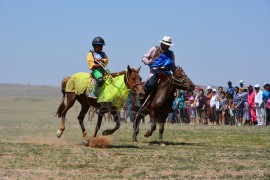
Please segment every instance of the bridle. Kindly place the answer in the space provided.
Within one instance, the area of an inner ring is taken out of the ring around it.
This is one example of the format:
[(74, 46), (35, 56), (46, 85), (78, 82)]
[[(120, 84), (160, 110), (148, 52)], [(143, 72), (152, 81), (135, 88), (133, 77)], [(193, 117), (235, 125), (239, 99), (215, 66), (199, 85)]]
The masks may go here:
[(179, 80), (180, 79), (177, 79), (172, 73), (172, 77), (171, 75), (172, 80), (170, 81), (173, 85), (185, 87), (187, 86), (185, 84), (186, 82), (189, 78), (185, 75), (186, 74), (182, 72), (182, 74), (184, 77)]
[(138, 82), (134, 83), (134, 84), (129, 81), (128, 73), (126, 70), (125, 76), (125, 80), (127, 83), (126, 84), (128, 88), (128, 90), (129, 88), (131, 92), (135, 94), (137, 92), (134, 91), (134, 87), (135, 87), (141, 84), (141, 82)]

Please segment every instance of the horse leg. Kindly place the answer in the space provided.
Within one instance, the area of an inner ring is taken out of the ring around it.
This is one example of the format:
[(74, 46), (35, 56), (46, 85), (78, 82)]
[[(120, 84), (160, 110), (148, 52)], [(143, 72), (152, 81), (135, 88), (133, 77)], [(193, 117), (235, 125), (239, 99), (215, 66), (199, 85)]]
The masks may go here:
[(159, 141), (160, 145), (165, 145), (165, 142), (164, 144), (163, 139), (164, 125), (166, 123), (163, 122), (161, 123), (159, 123)]
[(75, 93), (67, 93), (67, 104), (61, 115), (61, 126), (57, 131), (57, 137), (60, 138), (62, 136), (63, 132), (65, 129), (65, 119), (67, 111), (73, 106), (76, 100), (76, 96)]
[(113, 134), (116, 130), (120, 128), (120, 121), (118, 113), (116, 110), (117, 109), (113, 109), (111, 112), (111, 113), (113, 116), (116, 123), (116, 126), (112, 129), (108, 129), (103, 131), (102, 135), (104, 135), (104, 136)]
[(146, 137), (150, 137), (152, 134), (154, 130), (155, 132), (156, 128), (156, 115), (154, 111), (152, 109), (150, 112), (150, 121), (151, 127), (150, 125), (150, 130), (149, 130), (143, 135)]
[(137, 142), (136, 143), (138, 142), (137, 136), (139, 133), (139, 127), (141, 119), (145, 116), (139, 115), (135, 117), (133, 125), (133, 142)]
[(99, 130), (101, 126), (102, 119), (105, 113), (106, 112), (100, 111), (99, 111), (98, 115), (98, 119), (95, 130), (93, 137), (96, 137)]
[(81, 104), (81, 110), (78, 117), (79, 124), (80, 124), (83, 135), (83, 141), (82, 139), (83, 144), (88, 145), (89, 145), (89, 141), (87, 133), (85, 129), (84, 122), (85, 115), (86, 115), (90, 106), (87, 101), (87, 97), (85, 96), (86, 97), (81, 96), (80, 99), (78, 99)]

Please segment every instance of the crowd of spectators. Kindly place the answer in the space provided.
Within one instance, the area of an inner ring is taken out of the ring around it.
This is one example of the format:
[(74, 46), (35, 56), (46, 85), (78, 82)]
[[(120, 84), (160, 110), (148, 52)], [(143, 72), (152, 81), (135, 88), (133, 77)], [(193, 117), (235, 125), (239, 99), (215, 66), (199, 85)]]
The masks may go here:
[(201, 88), (197, 87), (194, 92), (186, 92), (182, 90), (175, 92), (175, 99), (172, 106), (174, 110), (169, 115), (166, 121), (170, 123), (193, 124), (201, 124), (224, 125), (234, 125), (238, 126), (245, 125), (254, 125), (261, 126), (263, 125), (270, 126), (270, 87), (269, 83), (265, 83), (262, 91), (259, 84), (245, 86), (244, 81), (240, 80), (239, 86), (233, 86), (231, 81), (228, 82), (228, 87), (224, 89), (221, 85), (217, 89), (207, 85), (206, 92)]

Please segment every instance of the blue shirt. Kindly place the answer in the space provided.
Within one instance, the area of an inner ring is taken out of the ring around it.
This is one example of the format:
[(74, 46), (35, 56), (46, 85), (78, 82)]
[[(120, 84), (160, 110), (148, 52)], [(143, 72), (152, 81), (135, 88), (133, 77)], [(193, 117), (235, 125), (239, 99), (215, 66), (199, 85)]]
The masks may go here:
[(269, 98), (270, 91), (264, 91), (262, 95), (263, 99), (263, 100), (267, 105), (267, 102)]
[(163, 53), (158, 58), (154, 60), (152, 64), (150, 64), (150, 69), (153, 68), (165, 67), (165, 72), (166, 74), (170, 74), (171, 67), (175, 64), (174, 63), (172, 57), (172, 51), (168, 50), (170, 51), (165, 52), (161, 52)]
[(230, 86), (232, 87), (228, 87), (227, 89), (227, 93), (232, 94), (230, 95), (234, 95), (234, 87)]
[(185, 107), (185, 97), (183, 93), (181, 93), (179, 98), (178, 99), (178, 105), (179, 109), (184, 109)]

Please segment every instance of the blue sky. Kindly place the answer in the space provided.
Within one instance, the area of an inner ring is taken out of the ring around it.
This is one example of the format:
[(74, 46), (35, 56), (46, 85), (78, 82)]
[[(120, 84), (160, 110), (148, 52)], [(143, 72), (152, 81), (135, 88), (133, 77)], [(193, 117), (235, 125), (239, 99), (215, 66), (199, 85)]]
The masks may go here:
[(170, 49), (174, 51), (176, 58), (176, 64), (182, 66), (186, 72), (196, 84), (207, 85), (226, 85), (228, 80), (232, 81), (235, 86), (242, 78), (248, 84), (270, 82), (270, 0), (228, 0), (224, 1), (208, 0), (192, 0), (188, 1), (178, 0), (147, 0), (127, 1), (121, 0), (109, 1), (101, 0), (97, 1), (85, 0), (76, 1), (64, 0), (46, 0), (41, 1), (31, 0), (0, 0), (0, 58), (1, 64), (0, 83), (11, 83), (45, 85), (59, 85), (63, 77), (82, 71), (89, 72), (86, 60), (87, 53), (91, 48), (91, 42), (94, 37), (99, 36), (103, 37), (107, 43), (104, 49), (110, 59), (109, 64), (110, 71), (120, 71), (125, 69), (127, 65), (137, 68), (142, 65), (141, 76), (145, 79), (149, 71), (148, 67), (141, 62), (141, 58), (146, 51), (153, 46), (158, 45), (164, 35), (171, 36), (175, 45)]

